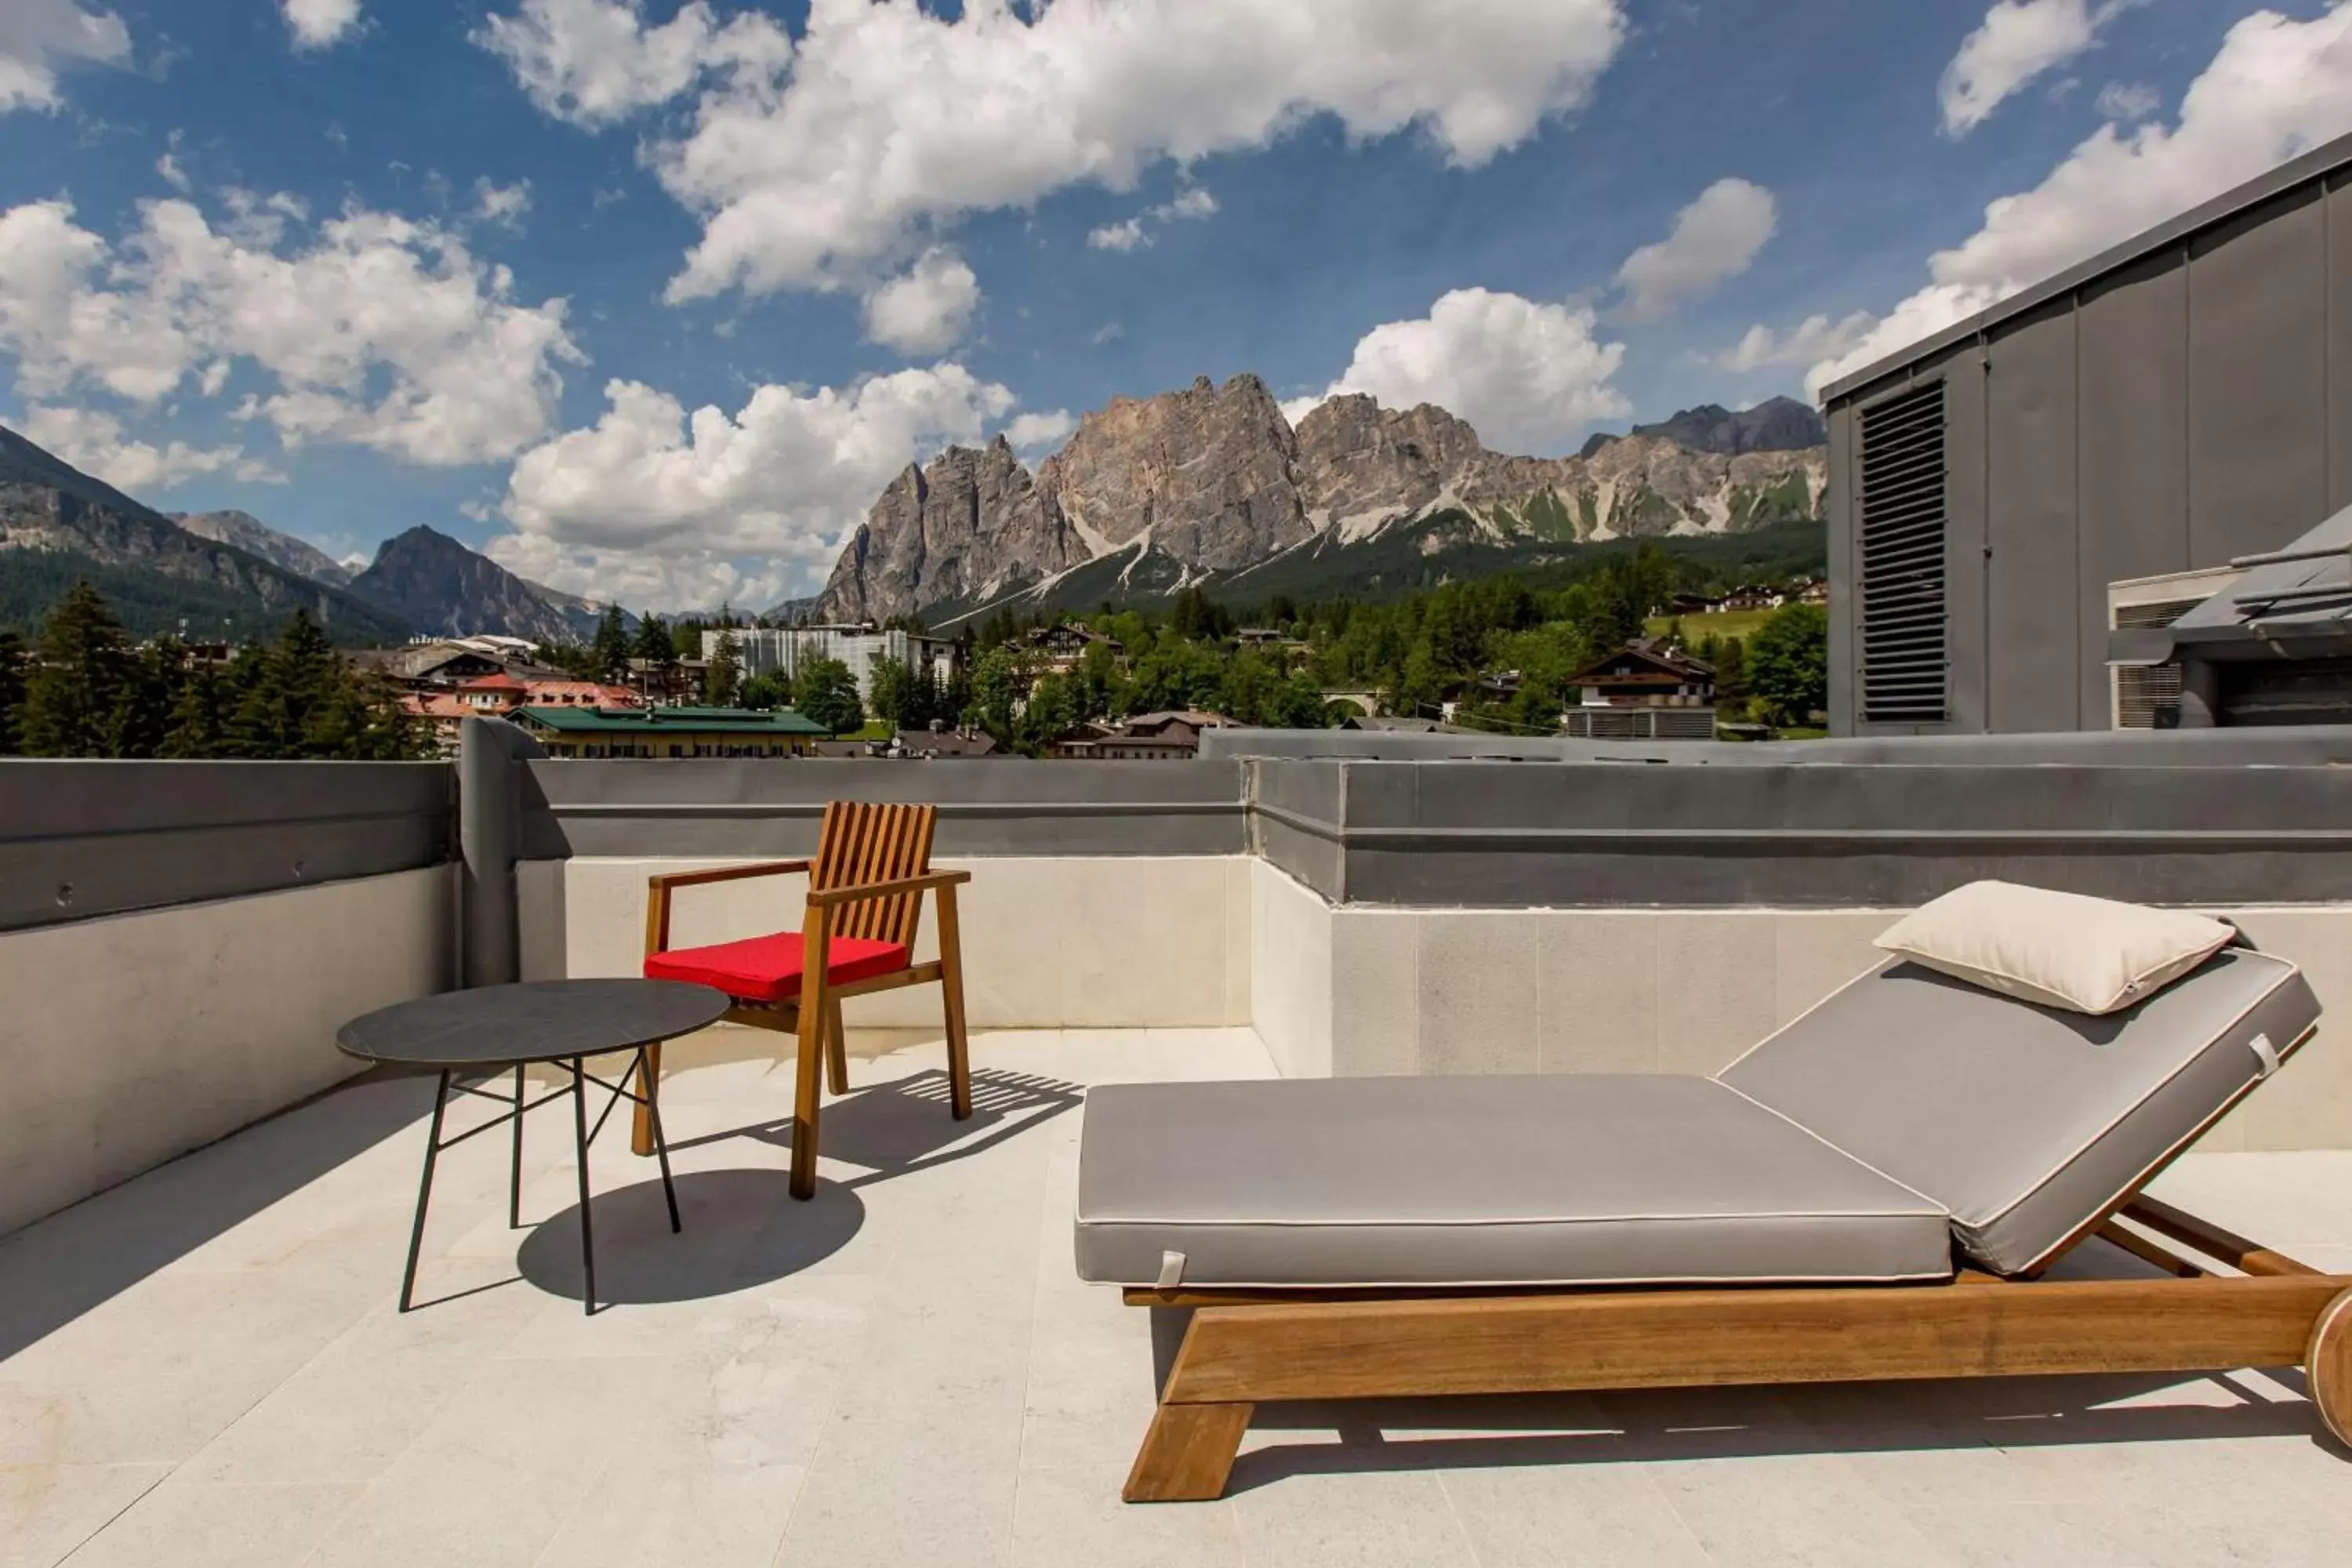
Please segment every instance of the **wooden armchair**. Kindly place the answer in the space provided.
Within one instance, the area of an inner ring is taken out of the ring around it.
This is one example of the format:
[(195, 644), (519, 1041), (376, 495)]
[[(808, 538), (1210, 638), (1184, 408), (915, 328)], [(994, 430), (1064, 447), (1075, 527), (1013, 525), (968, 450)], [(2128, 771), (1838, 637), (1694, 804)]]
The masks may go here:
[[(726, 1020), (798, 1036), (790, 1191), (803, 1200), (814, 1194), (820, 1098), (817, 1061), (824, 1057), (833, 1094), (848, 1088), (840, 1003), (848, 997), (936, 981), (942, 989), (952, 1117), (961, 1121), (972, 1114), (955, 890), (971, 874), (929, 869), (936, 807), (834, 801), (825, 807), (816, 859), (731, 867), (649, 878), (645, 976), (707, 984), (727, 993), (731, 1003)], [(675, 891), (701, 884), (802, 873), (809, 878), (801, 929), (709, 946), (673, 950), (668, 943)], [(912, 961), (923, 893), (928, 890), (939, 902), (940, 957), (925, 963)], [(660, 1047), (650, 1047), (636, 1114), (635, 1149), (651, 1152), (650, 1105), (660, 1070)], [(824, 964), (806, 963), (805, 953), (825, 952)]]

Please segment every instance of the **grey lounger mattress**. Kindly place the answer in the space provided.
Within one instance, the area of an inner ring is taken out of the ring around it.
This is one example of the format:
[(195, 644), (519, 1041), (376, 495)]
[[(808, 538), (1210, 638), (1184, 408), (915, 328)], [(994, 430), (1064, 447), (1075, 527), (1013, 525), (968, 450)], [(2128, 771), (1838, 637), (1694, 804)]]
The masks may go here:
[(1949, 1278), (1954, 1247), (1997, 1273), (2029, 1270), (2202, 1130), (2312, 1028), (2319, 1005), (2292, 963), (2234, 948), (2134, 1008), (2103, 1018), (2038, 1008), (1898, 962), (1857, 979), (1712, 1079), (1662, 1076), (1360, 1079), (1102, 1087), (1087, 1098), (1076, 1233), (1078, 1273), (1091, 1281), (1199, 1288), (1883, 1281)]
[(2102, 1017), (2032, 1005), (1899, 961), (1855, 980), (1718, 1075), (1720, 1080), (1798, 1121), (1852, 1155), (1948, 1206), (1957, 1245), (1983, 1268), (2006, 1276), (2031, 1269), (2202, 1130), (2314, 1026), (2318, 1002), (2294, 964), (2248, 948), (2231, 948), (2136, 1006)]
[(1108, 1086), (1090, 1092), (1085, 1111), (1076, 1235), (1078, 1270), (1087, 1279), (1143, 1286), (1160, 1282), (1169, 1254), (1181, 1257), (1167, 1276), (1191, 1288), (1939, 1279), (1951, 1271), (1946, 1211), (1729, 1089), (1709, 1079), (1664, 1076), (1561, 1076), (1295, 1080)]

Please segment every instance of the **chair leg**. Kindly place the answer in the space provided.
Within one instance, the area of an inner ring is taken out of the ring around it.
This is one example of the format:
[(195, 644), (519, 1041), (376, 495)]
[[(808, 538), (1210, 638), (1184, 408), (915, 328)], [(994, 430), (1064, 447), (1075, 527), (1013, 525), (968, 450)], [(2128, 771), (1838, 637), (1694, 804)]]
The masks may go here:
[(661, 1071), (662, 1046), (656, 1044), (643, 1049), (637, 1071), (637, 1093), (641, 1098), (633, 1109), (631, 1147), (633, 1152), (640, 1156), (651, 1156), (656, 1151), (653, 1120), (653, 1107)]
[(824, 998), (804, 998), (799, 1012), (795, 1068), (795, 1088), (789, 1192), (793, 1198), (804, 1201), (814, 1196), (815, 1188), (822, 1059), (826, 1051), (826, 1005)]
[(846, 1064), (845, 1030), (838, 1001), (828, 1001), (825, 1006), (826, 1053), (829, 1092), (835, 1096), (847, 1094), (849, 1088)]
[(938, 896), (942, 995), (952, 1118), (959, 1121), (969, 1119), (972, 1112), (970, 1060), (961, 971), (960, 932), (954, 885), (940, 887)]

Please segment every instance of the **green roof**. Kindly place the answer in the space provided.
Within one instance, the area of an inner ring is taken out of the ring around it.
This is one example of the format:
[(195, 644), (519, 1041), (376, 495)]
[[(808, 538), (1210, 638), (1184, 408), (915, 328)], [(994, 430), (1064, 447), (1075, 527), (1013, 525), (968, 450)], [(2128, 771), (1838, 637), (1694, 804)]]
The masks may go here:
[(638, 709), (526, 706), (517, 710), (515, 717), (562, 733), (644, 734), (666, 731), (721, 732), (755, 735), (824, 736), (831, 732), (791, 709), (759, 710), (734, 708), (674, 707)]

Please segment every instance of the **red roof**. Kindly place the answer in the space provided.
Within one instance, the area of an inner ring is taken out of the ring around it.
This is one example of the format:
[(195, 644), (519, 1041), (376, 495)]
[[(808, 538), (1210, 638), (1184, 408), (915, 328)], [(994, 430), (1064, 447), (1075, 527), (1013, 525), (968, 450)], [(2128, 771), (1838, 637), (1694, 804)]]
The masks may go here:
[(520, 694), (530, 689), (523, 681), (503, 672), (478, 678), (461, 684), (457, 689), (464, 691), (499, 691)]

